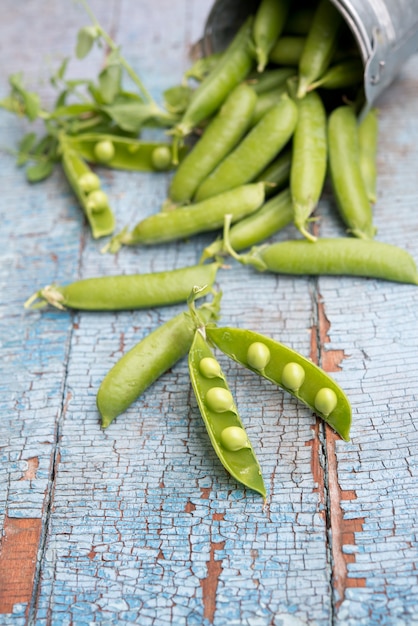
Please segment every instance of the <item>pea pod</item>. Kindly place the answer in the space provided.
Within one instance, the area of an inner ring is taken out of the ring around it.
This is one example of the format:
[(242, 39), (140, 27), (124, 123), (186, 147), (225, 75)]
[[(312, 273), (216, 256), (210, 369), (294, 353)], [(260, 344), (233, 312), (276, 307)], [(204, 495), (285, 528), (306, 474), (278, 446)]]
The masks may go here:
[(333, 110), (329, 117), (328, 128), (329, 169), (333, 188), (340, 214), (350, 233), (359, 238), (372, 239), (376, 233), (376, 229), (373, 223), (373, 217), (372, 206), (369, 200), (365, 183), (360, 166), (360, 152), (358, 136), (358, 124), (355, 112), (350, 105), (343, 105)]
[(255, 14), (253, 28), (253, 35), (258, 72), (263, 72), (268, 61), (270, 51), (281, 34), (289, 12), (290, 0), (261, 0), (260, 4)]
[(183, 137), (189, 134), (203, 121), (211, 117), (221, 106), (232, 89), (244, 80), (253, 66), (253, 58), (251, 50), (253, 17), (249, 16), (241, 27), (210, 73), (203, 79), (194, 92), (187, 108), (179, 123), (174, 127), (173, 134), (178, 137)]
[(224, 222), (225, 213), (230, 213), (234, 222), (253, 212), (264, 203), (264, 183), (254, 183), (241, 186), (211, 198), (171, 211), (154, 214), (142, 220), (130, 231), (123, 231), (114, 237), (104, 249), (106, 251), (115, 252), (123, 245), (152, 245), (185, 238), (199, 233), (213, 231), (221, 228)]
[(282, 67), (263, 71), (261, 74), (257, 73), (253, 73), (248, 76), (247, 83), (254, 90), (257, 95), (260, 95), (271, 90), (284, 85), (288, 79), (295, 75), (295, 67)]
[(376, 189), (377, 183), (377, 155), (378, 133), (378, 114), (376, 108), (371, 108), (365, 115), (358, 125), (359, 148), (360, 154), (360, 169), (365, 183), (366, 191), (370, 203), (375, 204), (377, 197), (377, 193)]
[(249, 127), (257, 100), (257, 96), (249, 86), (242, 84), (234, 89), (187, 156), (179, 165), (171, 181), (169, 192), (171, 202), (184, 204), (191, 201), (196, 190), (203, 180), (236, 145)]
[(307, 240), (293, 240), (274, 243), (270, 245), (254, 247), (249, 253), (238, 255), (229, 244), (228, 235), (228, 225), (226, 225), (224, 236), (224, 244), (229, 253), (241, 263), (251, 265), (259, 271), (268, 271), (276, 273), (298, 275), (340, 275), (359, 276), (418, 285), (418, 271), (413, 257), (405, 250), (394, 245), (373, 240), (365, 240), (346, 237), (334, 238), (320, 238), (313, 244)]
[(65, 175), (83, 209), (89, 223), (93, 238), (99, 238), (113, 233), (115, 226), (115, 220), (114, 215), (108, 203), (107, 195), (99, 189), (84, 185), (87, 178), (94, 181), (94, 174), (82, 158), (72, 149), (62, 144), (62, 157), (61, 161)]
[(269, 61), (274, 64), (286, 66), (293, 66), (297, 68), (305, 45), (306, 39), (304, 36), (291, 35), (293, 36), (282, 35), (278, 40), (270, 52), (269, 57)]
[(322, 76), (328, 68), (337, 46), (337, 42), (339, 29), (343, 22), (341, 14), (329, 0), (319, 0), (313, 18), (299, 62), (299, 79), (297, 95), (300, 98), (304, 97), (310, 85)]
[(348, 399), (343, 391), (329, 375), (312, 362), (297, 352), (278, 342), (259, 333), (250, 330), (224, 327), (207, 327), (206, 331), (208, 339), (230, 358), (284, 389), (308, 406), (333, 428), (344, 440), (348, 441), (351, 423), (351, 407)]
[(200, 185), (195, 196), (197, 202), (251, 181), (277, 156), (293, 134), (297, 120), (297, 105), (288, 97), (283, 97), (278, 103), (269, 110), (236, 147)]
[[(101, 416), (101, 423), (103, 428), (107, 428), (114, 419), (125, 411), (164, 373), (171, 368), (188, 353), (193, 341), (195, 329), (195, 322), (189, 312), (184, 311), (160, 326), (131, 348), (109, 371), (101, 383), (97, 395), (97, 406)], [(198, 310), (200, 318), (206, 323), (217, 318), (220, 297), (216, 296), (211, 304), (205, 303)]]
[(312, 83), (306, 91), (311, 91), (320, 87), (328, 90), (346, 88), (355, 85), (359, 85), (363, 83), (364, 69), (363, 62), (358, 58), (349, 58), (333, 65), (316, 81)]
[(286, 84), (282, 84), (258, 95), (256, 104), (251, 121), (251, 127), (254, 127), (264, 116), (264, 115), (280, 102), (282, 98), (288, 94), (288, 89)]
[[(293, 208), (289, 188), (285, 190), (269, 199), (262, 207), (250, 215), (235, 223), (230, 230), (229, 235), (229, 244), (236, 250), (242, 250), (250, 247), (262, 242), (286, 226), (293, 221)], [(218, 239), (205, 248), (201, 258), (201, 262), (207, 259), (215, 257), (218, 255), (227, 253), (224, 247), (224, 243), (222, 239)]]
[(298, 119), (293, 139), (293, 147), (290, 177), (290, 185), (294, 210), (294, 224), (304, 236), (313, 242), (317, 239), (308, 230), (309, 218), (316, 207), (323, 190), (327, 167), (327, 133), (326, 112), (320, 96), (315, 92), (310, 92), (298, 102)]
[(63, 286), (49, 285), (39, 290), (26, 301), (25, 307), (39, 308), (49, 304), (61, 310), (68, 308), (81, 310), (104, 311), (129, 310), (169, 305), (188, 300), (191, 289), (196, 285), (207, 285), (206, 289), (200, 293), (200, 296), (206, 295), (214, 283), (219, 265), (215, 263), (204, 265), (198, 265), (166, 271), (143, 274), (104, 276), (79, 280)]
[(202, 335), (202, 331), (198, 329), (195, 333), (194, 340), (189, 352), (189, 369), (192, 385), (212, 446), (220, 461), (231, 476), (244, 485), (266, 497), (266, 490), (257, 458), (246, 433), (235, 403), (224, 374), (212, 351)]
[(266, 185), (265, 196), (269, 197), (274, 195), (288, 184), (290, 174), (292, 158), (292, 151), (291, 147), (287, 147), (280, 152), (280, 153), (254, 180), (254, 182), (264, 182)]
[[(146, 142), (139, 139), (135, 139), (109, 134), (84, 133), (79, 135), (66, 138), (65, 142), (84, 159), (89, 162), (117, 169), (149, 172), (172, 169), (173, 165), (172, 160), (172, 148), (169, 142)], [(178, 154), (181, 161), (188, 150), (183, 146)]]

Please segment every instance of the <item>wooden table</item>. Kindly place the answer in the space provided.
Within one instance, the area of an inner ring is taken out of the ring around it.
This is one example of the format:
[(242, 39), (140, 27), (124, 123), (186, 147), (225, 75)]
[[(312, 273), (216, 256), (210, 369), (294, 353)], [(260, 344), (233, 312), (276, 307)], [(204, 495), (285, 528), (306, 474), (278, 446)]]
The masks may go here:
[[(94, 240), (59, 166), (46, 182), (30, 186), (8, 152), (29, 128), (25, 121), (0, 110), (1, 164), (1, 356), (0, 485), (2, 535), (0, 557), (0, 624), (77, 625), (91, 624), (301, 626), (418, 625), (418, 451), (418, 287), (375, 280), (345, 277), (297, 278), (260, 274), (233, 261), (217, 278), (223, 294), (221, 323), (267, 333), (321, 364), (347, 392), (353, 406), (352, 440), (344, 443), (292, 397), (226, 360), (222, 362), (260, 462), (269, 492), (265, 508), (259, 495), (242, 489), (223, 469), (211, 449), (191, 389), (185, 360), (176, 365), (105, 431), (101, 430), (95, 402), (97, 388), (105, 374), (126, 350), (184, 306), (114, 313), (89, 313), (24, 310), (23, 303), (36, 289), (53, 282), (65, 283), (81, 277), (160, 270), (196, 263), (211, 234), (160, 247), (125, 249), (115, 256), (100, 253), (104, 241)], [(179, 82), (192, 43), (200, 37), (211, 4), (210, 0), (91, 1), (91, 6), (157, 100), (165, 89)], [(405, 247), (418, 261), (418, 78), (418, 56), (414, 56), (379, 102), (380, 116), (378, 200), (374, 208), (379, 240)], [(1, 98), (8, 92), (7, 76), (23, 70), (26, 82), (50, 105), (54, 96), (47, 79), (65, 57), (73, 55), (76, 32), (90, 21), (80, 6), (61, 0), (3, 1), (0, 25)], [(117, 229), (157, 210), (166, 196), (170, 174), (141, 174), (98, 168), (117, 215)], [(344, 234), (328, 187), (318, 209), (321, 236)], [(83, 62), (71, 61), (69, 74), (96, 76), (103, 57), (96, 51)], [(292, 226), (275, 236), (279, 240), (298, 236)]]

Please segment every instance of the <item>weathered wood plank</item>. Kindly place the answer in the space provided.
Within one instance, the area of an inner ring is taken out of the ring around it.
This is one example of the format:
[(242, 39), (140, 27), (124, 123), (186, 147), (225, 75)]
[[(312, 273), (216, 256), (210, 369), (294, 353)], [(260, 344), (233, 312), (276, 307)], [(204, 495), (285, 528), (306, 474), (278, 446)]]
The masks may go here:
[[(1, 495), (4, 534), (0, 563), (7, 546), (8, 520), (41, 520), (42, 529), (35, 583), (10, 613), (10, 606), (0, 607), (0, 623), (26, 623), (28, 614), (35, 624), (134, 623), (147, 624), (369, 624), (416, 623), (417, 578), (416, 425), (417, 292), (414, 287), (348, 278), (296, 279), (260, 274), (236, 264), (221, 272), (218, 282), (224, 293), (222, 322), (268, 333), (323, 364), (347, 391), (354, 405), (352, 442), (342, 443), (289, 397), (229, 362), (223, 363), (268, 482), (269, 504), (264, 510), (258, 496), (242, 491), (223, 471), (210, 448), (189, 386), (186, 362), (179, 363), (103, 434), (99, 426), (94, 394), (105, 373), (126, 349), (182, 307), (101, 315), (22, 311), (22, 304), (34, 289), (44, 284), (109, 273), (160, 270), (196, 262), (210, 237), (156, 248), (123, 250), (116, 257), (100, 254), (101, 243), (93, 241), (60, 171), (40, 186), (28, 187), (8, 156), (2, 155), (1, 183), (2, 327), (2, 470)], [(200, 35), (210, 2), (176, 1), (102, 4), (97, 1), (91, 4), (156, 97), (180, 78), (190, 44)], [(416, 194), (416, 57), (380, 103), (379, 192), (376, 214), (380, 239), (406, 247), (418, 259), (415, 224), (411, 213)], [(87, 22), (80, 8), (69, 4), (64, 15), (56, 0), (42, 0), (19, 8), (7, 0), (0, 30), (0, 54), (9, 61), (1, 71), (0, 86), (4, 93), (7, 74), (23, 68), (35, 85), (50, 70), (39, 62), (51, 55), (56, 62), (72, 52), (76, 29)], [(166, 195), (168, 176), (101, 171), (121, 227), (157, 210)], [(0, 111), (2, 144), (14, 146), (26, 125)], [(328, 195), (321, 204), (321, 234), (343, 234)], [(95, 54), (87, 64), (94, 76), (101, 59)], [(289, 228), (276, 238), (294, 237), (295, 232)], [(52, 98), (47, 84), (41, 89), (45, 98)], [(82, 66), (76, 63), (72, 70), (75, 77)], [(27, 37), (17, 38), (26, 25)]]

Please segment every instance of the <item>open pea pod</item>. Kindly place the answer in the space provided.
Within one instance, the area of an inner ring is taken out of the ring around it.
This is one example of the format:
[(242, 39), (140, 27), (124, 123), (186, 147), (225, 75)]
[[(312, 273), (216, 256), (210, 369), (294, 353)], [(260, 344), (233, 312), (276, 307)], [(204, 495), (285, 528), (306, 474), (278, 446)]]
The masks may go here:
[(259, 493), (265, 498), (266, 490), (257, 458), (245, 430), (223, 372), (212, 351), (202, 334), (201, 330), (196, 330), (192, 346), (189, 352), (189, 368), (191, 381), (201, 414), (214, 450), (222, 464), (232, 477), (247, 487)]
[[(88, 162), (106, 166), (115, 169), (152, 172), (169, 170), (173, 167), (172, 156), (172, 148), (170, 142), (145, 141), (109, 134), (86, 133), (71, 137), (67, 137), (66, 142)], [(188, 148), (182, 146), (179, 150), (179, 159), (183, 158)]]
[(112, 210), (109, 205), (107, 196), (100, 188), (100, 181), (96, 174), (94, 174), (82, 158), (72, 149), (66, 145), (62, 145), (62, 164), (65, 175), (80, 203), (88, 220), (93, 237), (97, 238), (109, 235), (113, 233), (115, 226), (115, 218)]
[(329, 375), (316, 365), (292, 349), (270, 338), (250, 330), (225, 327), (206, 327), (206, 333), (208, 340), (216, 346), (229, 357), (284, 389), (307, 405), (336, 431), (344, 440), (348, 442), (352, 416), (351, 406), (348, 399), (343, 391)]

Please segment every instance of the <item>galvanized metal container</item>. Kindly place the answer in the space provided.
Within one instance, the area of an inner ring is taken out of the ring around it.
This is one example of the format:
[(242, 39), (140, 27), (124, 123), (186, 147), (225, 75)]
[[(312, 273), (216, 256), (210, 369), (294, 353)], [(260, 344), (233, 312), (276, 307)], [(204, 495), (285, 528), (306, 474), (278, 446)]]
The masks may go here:
[[(403, 63), (418, 50), (418, 0), (331, 0), (341, 13), (352, 32), (359, 49), (364, 66), (364, 84), (366, 101), (369, 106), (375, 103), (380, 94), (396, 77)], [(229, 42), (239, 26), (249, 14), (254, 13), (259, 3), (259, 0), (216, 0), (208, 17), (200, 45), (204, 54), (222, 50)]]

